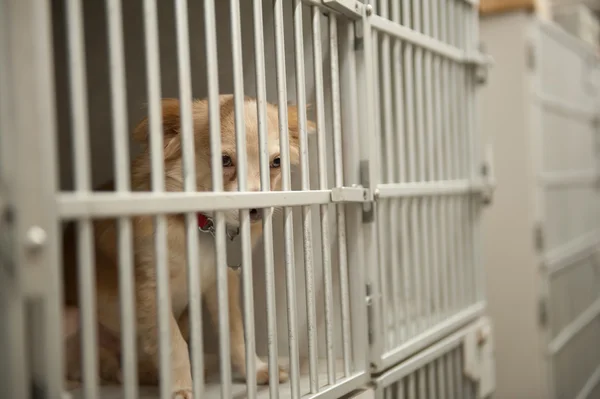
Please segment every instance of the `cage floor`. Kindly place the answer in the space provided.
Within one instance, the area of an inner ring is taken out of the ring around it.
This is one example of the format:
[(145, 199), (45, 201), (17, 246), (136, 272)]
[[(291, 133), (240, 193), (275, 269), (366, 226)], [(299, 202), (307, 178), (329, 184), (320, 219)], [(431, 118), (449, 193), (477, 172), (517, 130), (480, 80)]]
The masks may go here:
[[(217, 376), (208, 376), (205, 387), (205, 392), (202, 398), (220, 398), (220, 384)], [(124, 399), (122, 386), (100, 386), (100, 399)], [(310, 385), (308, 373), (308, 365), (303, 365), (301, 371), (300, 386), (301, 396), (305, 395), (310, 393)], [(160, 399), (158, 387), (140, 387), (138, 399)], [(318, 384), (320, 389), (327, 386), (327, 380), (326, 359), (320, 359), (318, 365)], [(246, 398), (246, 383), (235, 381), (232, 385), (232, 398), (237, 399)], [(290, 381), (284, 383), (280, 383), (279, 392), (279, 398), (291, 398)], [(335, 369), (336, 371), (336, 381), (340, 381), (344, 379), (343, 370), (343, 364), (342, 360), (337, 360)], [(269, 398), (269, 385), (261, 385), (257, 387), (258, 398)], [(85, 395), (81, 387), (70, 392), (71, 399), (84, 399)], [(279, 364), (288, 365), (287, 359), (281, 359)]]

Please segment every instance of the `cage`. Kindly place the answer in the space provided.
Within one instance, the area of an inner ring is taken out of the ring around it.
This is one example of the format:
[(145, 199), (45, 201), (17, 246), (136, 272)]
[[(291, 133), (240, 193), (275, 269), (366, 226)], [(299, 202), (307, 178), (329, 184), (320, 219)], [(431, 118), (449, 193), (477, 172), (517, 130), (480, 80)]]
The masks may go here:
[[(375, 395), (428, 397), (426, 391), (411, 394), (409, 369), (417, 373), (417, 386), (434, 383), (413, 362), (452, 360), (456, 390), (484, 398), (493, 388), (492, 341), (485, 310), (480, 243), (480, 214), (491, 195), (493, 180), (484, 155), (485, 141), (478, 127), (477, 88), (490, 61), (479, 49), (476, 0), (384, 1), (365, 3), (353, 0), (155, 1), (1, 1), (1, 106), (2, 290), (2, 391), (8, 397), (61, 397), (73, 356), (82, 385), (69, 391), (73, 398), (204, 397), (345, 397), (366, 389)], [(80, 343), (65, 352), (63, 317), (65, 303), (79, 308)], [(117, 336), (117, 381), (104, 381), (108, 362), (100, 342), (104, 328)], [(138, 386), (148, 378), (154, 387)]]

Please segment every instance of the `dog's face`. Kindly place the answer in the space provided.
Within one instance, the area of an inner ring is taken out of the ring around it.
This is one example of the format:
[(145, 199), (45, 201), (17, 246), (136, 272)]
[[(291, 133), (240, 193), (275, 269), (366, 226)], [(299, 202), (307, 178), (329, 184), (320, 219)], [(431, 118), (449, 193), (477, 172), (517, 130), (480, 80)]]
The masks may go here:
[[(167, 191), (183, 191), (183, 168), (181, 126), (179, 101), (175, 99), (166, 99), (162, 101), (165, 178)], [(232, 95), (220, 95), (221, 156), (223, 185), (224, 191), (238, 191), (239, 179), (237, 169), (238, 155), (236, 145), (234, 103)], [(212, 178), (208, 104), (207, 100), (193, 101), (193, 114), (197, 191), (211, 191), (213, 187)], [(254, 99), (246, 98), (244, 102), (244, 110), (247, 164), (246, 169), (246, 191), (261, 191), (257, 105)], [(282, 169), (281, 150), (278, 123), (278, 110), (275, 105), (267, 104), (266, 111), (266, 125), (268, 158), (270, 173), (270, 190), (281, 190)], [(288, 129), (290, 164), (296, 166), (299, 162), (299, 136), (297, 107), (288, 106)], [(149, 156), (149, 131), (148, 120), (144, 119), (135, 129), (134, 138), (146, 147), (145, 154)], [(239, 227), (239, 212), (235, 210), (225, 212), (227, 226), (233, 228)], [(251, 220), (257, 223), (260, 219), (261, 211), (251, 210)], [(314, 131), (315, 125), (307, 120), (309, 133)]]

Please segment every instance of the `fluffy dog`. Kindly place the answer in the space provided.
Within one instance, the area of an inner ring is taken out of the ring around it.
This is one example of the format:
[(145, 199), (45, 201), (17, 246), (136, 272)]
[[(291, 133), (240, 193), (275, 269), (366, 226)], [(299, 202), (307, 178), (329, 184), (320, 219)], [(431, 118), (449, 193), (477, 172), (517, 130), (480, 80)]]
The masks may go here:
[[(157, 279), (154, 256), (155, 250), (153, 216), (132, 217), (137, 344), (140, 384), (156, 384), (158, 380), (159, 359), (158, 350), (157, 300), (156, 295)], [(188, 347), (188, 285), (186, 267), (186, 240), (184, 215), (167, 215), (167, 235), (169, 282), (171, 305), (170, 322), (171, 370), (173, 385), (173, 397), (192, 399), (192, 380)], [(97, 319), (103, 330), (116, 337), (120, 337), (120, 320), (117, 233), (116, 220), (95, 220), (94, 225)], [(179, 101), (174, 99), (166, 99), (162, 101), (165, 185), (166, 190), (172, 192), (183, 191), (183, 177), (182, 144)], [(197, 191), (212, 191), (208, 101), (204, 100), (193, 101), (193, 113)], [(224, 191), (238, 191), (238, 184), (233, 95), (221, 95), (220, 110), (223, 180)], [(242, 316), (239, 304), (239, 286), (238, 273), (228, 270), (229, 319), (232, 365), (242, 376), (246, 377), (246, 360)], [(211, 235), (200, 233), (198, 239), (202, 298), (216, 327), (218, 319), (214, 239)], [(244, 103), (247, 148), (247, 187), (250, 192), (260, 190), (257, 106), (255, 99), (246, 98)], [(143, 152), (133, 161), (131, 168), (131, 183), (133, 191), (151, 191), (151, 164), (149, 144), (149, 125), (147, 117), (135, 129), (133, 138), (144, 146)], [(64, 281), (66, 307), (78, 307), (77, 252), (72, 227), (66, 230), (64, 241)], [(271, 190), (279, 190), (281, 185), (280, 150), (277, 106), (267, 104), (267, 127)], [(120, 379), (118, 340), (116, 345), (104, 345), (99, 348), (101, 380), (117, 383)], [(297, 108), (288, 106), (290, 157), (292, 165), (299, 162), (299, 137)], [(256, 243), (262, 233), (261, 210), (253, 208), (250, 212), (252, 243)], [(267, 385), (269, 378), (267, 365), (255, 355), (257, 382)], [(227, 229), (236, 230), (240, 223), (238, 210), (224, 211)], [(80, 379), (78, 365), (68, 361), (67, 377), (70, 381)], [(211, 213), (198, 215), (200, 224), (212, 217)], [(287, 379), (286, 371), (279, 369), (279, 381)], [(112, 190), (110, 184), (103, 189)], [(315, 126), (309, 122), (310, 131)]]

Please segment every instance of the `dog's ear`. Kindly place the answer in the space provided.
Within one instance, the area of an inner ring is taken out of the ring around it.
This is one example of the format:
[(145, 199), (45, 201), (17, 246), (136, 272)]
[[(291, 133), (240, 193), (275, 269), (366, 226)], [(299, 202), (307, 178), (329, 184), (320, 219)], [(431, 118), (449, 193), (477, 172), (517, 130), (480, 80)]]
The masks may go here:
[[(163, 137), (165, 158), (172, 156), (180, 146), (180, 140), (176, 139), (179, 137), (180, 129), (180, 108), (178, 99), (170, 98), (162, 99), (162, 117)], [(149, 123), (149, 118), (145, 117), (137, 126), (134, 130), (133, 135), (134, 140), (149, 147), (150, 128)]]

